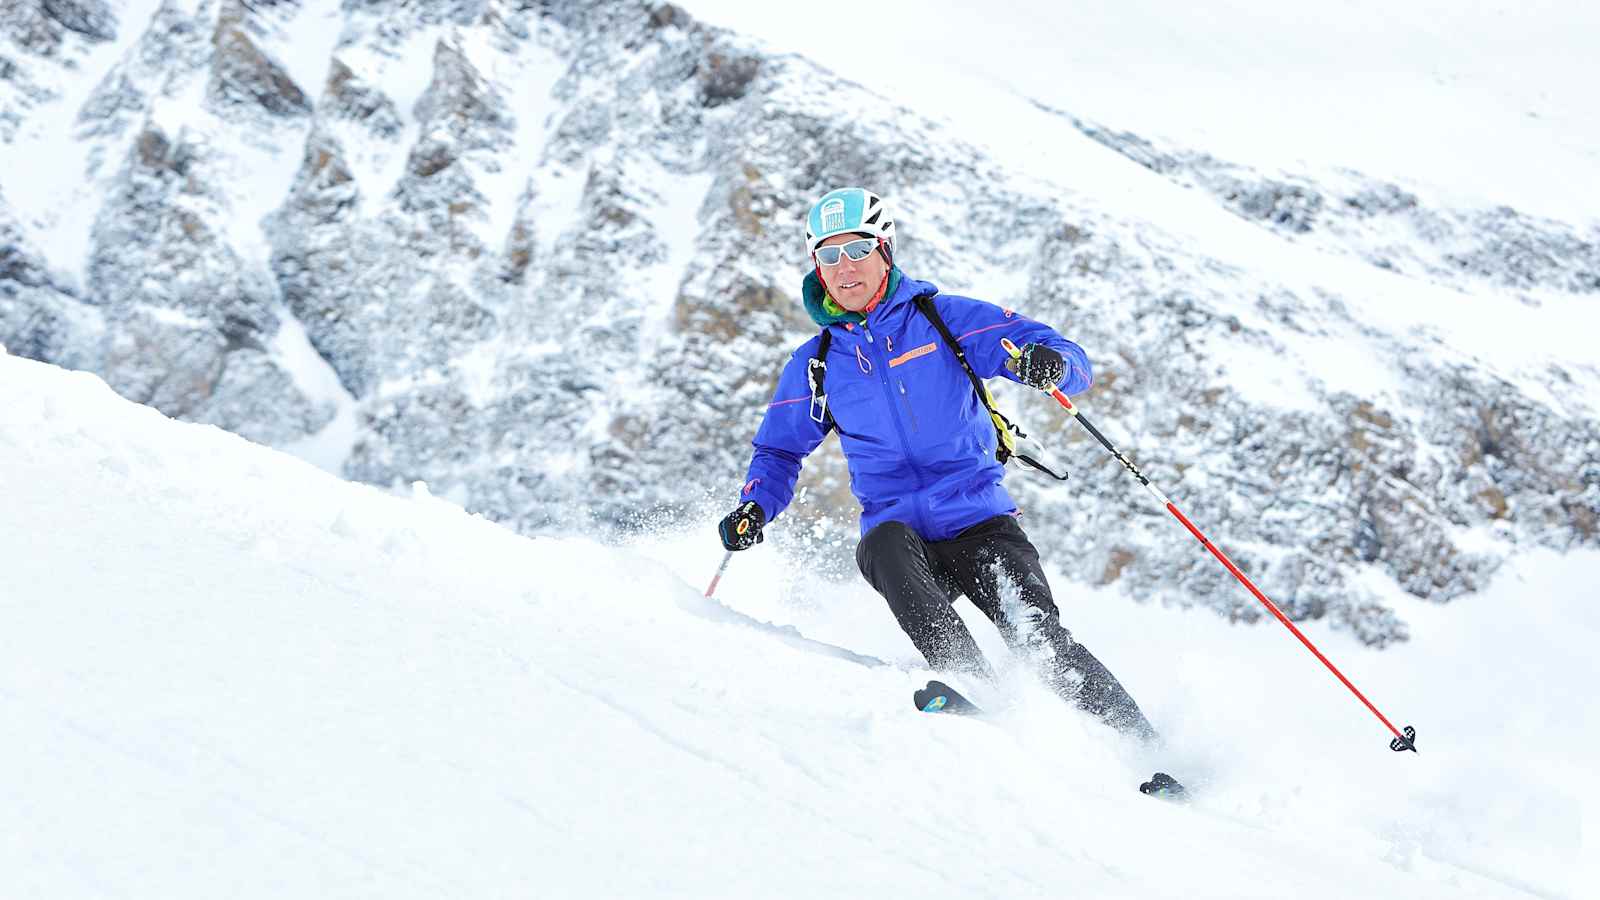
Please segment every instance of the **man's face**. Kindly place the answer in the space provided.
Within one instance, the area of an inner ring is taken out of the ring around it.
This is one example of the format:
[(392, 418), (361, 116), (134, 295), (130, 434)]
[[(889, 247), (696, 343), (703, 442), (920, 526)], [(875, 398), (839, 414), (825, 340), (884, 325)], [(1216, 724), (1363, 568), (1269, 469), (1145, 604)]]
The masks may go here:
[[(876, 249), (862, 260), (851, 260), (848, 254), (841, 253), (839, 263), (834, 266), (818, 266), (827, 291), (842, 308), (858, 313), (868, 305), (887, 272), (889, 267), (881, 252)], [(855, 233), (848, 233), (833, 236), (823, 241), (821, 246), (834, 246), (860, 240), (867, 235)]]

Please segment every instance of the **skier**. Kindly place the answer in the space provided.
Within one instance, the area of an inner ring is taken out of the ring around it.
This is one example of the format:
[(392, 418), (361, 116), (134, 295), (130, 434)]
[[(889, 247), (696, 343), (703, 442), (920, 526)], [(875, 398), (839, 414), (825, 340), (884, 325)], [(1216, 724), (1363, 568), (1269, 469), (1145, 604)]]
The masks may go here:
[[(962, 593), (998, 627), (1010, 646), (1041, 663), (1041, 675), (1061, 696), (1123, 732), (1153, 742), (1157, 734), (1132, 698), (1107, 668), (1062, 625), (1035, 548), (1018, 523), (1017, 507), (1002, 485), (1004, 437), (979, 379), (1002, 376), (1041, 390), (1056, 385), (1070, 396), (1091, 386), (1091, 368), (1084, 351), (1049, 327), (985, 301), (939, 293), (934, 285), (905, 276), (894, 263), (895, 224), (887, 203), (873, 192), (853, 186), (828, 192), (810, 208), (804, 238), (814, 268), (802, 281), (804, 307), (823, 332), (794, 350), (753, 441), (755, 449), (738, 506), (718, 524), (724, 548), (741, 551), (763, 540), (762, 529), (789, 505), (804, 458), (836, 429), (862, 511), (856, 559), (861, 573), (886, 600), (898, 623), (932, 668), (993, 680), (993, 672), (952, 604)], [(1006, 337), (1022, 351), (1015, 361), (999, 342)]]

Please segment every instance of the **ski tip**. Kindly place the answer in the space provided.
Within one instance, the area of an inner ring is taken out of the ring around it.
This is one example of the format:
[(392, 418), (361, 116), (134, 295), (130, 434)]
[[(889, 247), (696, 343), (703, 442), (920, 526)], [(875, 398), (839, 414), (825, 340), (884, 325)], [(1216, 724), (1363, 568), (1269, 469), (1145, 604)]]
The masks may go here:
[(916, 708), (922, 712), (935, 713), (953, 713), (967, 715), (976, 715), (980, 709), (957, 691), (940, 681), (930, 680), (924, 688), (915, 692), (913, 697)]
[(1142, 783), (1139, 787), (1140, 792), (1146, 795), (1177, 802), (1186, 802), (1190, 799), (1188, 793), (1184, 786), (1167, 773), (1155, 772), (1150, 781)]
[(949, 703), (949, 688), (940, 681), (929, 681), (925, 687), (915, 692), (913, 698), (914, 704), (919, 711), (926, 712), (939, 712)]

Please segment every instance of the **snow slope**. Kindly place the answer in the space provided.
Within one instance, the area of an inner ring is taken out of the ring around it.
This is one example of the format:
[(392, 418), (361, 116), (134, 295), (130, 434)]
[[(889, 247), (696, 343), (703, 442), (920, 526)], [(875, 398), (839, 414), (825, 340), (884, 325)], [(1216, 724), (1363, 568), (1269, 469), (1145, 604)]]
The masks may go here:
[[(1510, 565), (1494, 589), (1441, 610), (1415, 608), (1416, 639), (1380, 655), (1315, 625), (1308, 631), (1394, 719), (1418, 725), (1421, 754), (1391, 754), (1384, 730), (1276, 627), (1231, 628), (1210, 614), (1134, 606), (1107, 595), (1062, 597), (1069, 622), (1114, 668), (1171, 739), (1169, 752), (1147, 756), (1012, 674), (993, 721), (935, 719), (912, 710), (908, 694), (927, 674), (866, 589), (812, 584), (765, 548), (738, 557), (714, 602), (699, 595), (720, 554), (707, 528), (620, 549), (585, 538), (525, 540), (415, 488), (407, 498), (350, 483), (209, 426), (181, 424), (119, 398), (94, 376), (0, 355), (0, 674), (0, 897), (876, 896), (893, 897), (1582, 897), (1597, 886), (1578, 866), (1582, 834), (1594, 831), (1594, 769), (1594, 706), (1567, 693), (1590, 682), (1600, 619), (1591, 602), (1600, 555), (1530, 555)], [(1133, 786), (1159, 764), (1203, 789), (1190, 809), (1141, 798)]]

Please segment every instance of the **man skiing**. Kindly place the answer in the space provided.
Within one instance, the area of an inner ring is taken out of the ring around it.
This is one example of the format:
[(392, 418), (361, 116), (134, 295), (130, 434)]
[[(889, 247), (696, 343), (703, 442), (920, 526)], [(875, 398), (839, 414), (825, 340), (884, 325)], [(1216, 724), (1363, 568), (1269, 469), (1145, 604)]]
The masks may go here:
[[(899, 624), (932, 668), (993, 679), (991, 668), (951, 603), (963, 594), (999, 628), (1009, 645), (1041, 663), (1041, 676), (1064, 697), (1122, 732), (1153, 742), (1157, 734), (1132, 698), (1105, 666), (1062, 626), (1036, 550), (1018, 523), (1016, 505), (1002, 485), (1004, 441), (979, 380), (1001, 375), (1037, 389), (1058, 387), (1071, 396), (1091, 386), (1091, 368), (1083, 350), (1045, 325), (984, 301), (939, 293), (932, 284), (907, 277), (894, 265), (895, 225), (887, 203), (869, 190), (853, 187), (828, 192), (809, 209), (804, 236), (814, 269), (803, 280), (804, 307), (824, 332), (793, 351), (758, 431), (739, 506), (719, 523), (719, 534), (727, 550), (743, 550), (762, 540), (762, 529), (788, 506), (804, 459), (831, 430), (837, 430), (861, 511), (861, 539), (855, 554), (861, 573), (887, 601)], [(1000, 343), (1004, 337), (1021, 349), (1015, 360)]]

